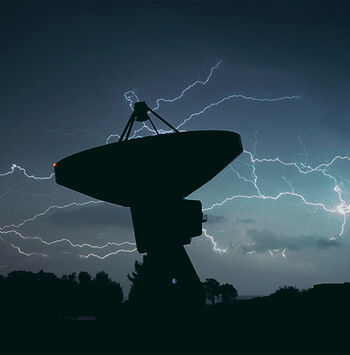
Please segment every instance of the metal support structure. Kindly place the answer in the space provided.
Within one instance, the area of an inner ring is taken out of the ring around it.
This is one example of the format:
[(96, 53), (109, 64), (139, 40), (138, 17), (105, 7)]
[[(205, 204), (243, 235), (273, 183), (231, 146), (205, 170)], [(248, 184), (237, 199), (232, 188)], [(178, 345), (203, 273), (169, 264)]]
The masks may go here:
[(128, 129), (125, 140), (128, 140), (129, 136), (131, 132), (131, 130), (135, 120), (135, 115), (133, 115), (133, 116)]
[(122, 141), (128, 129), (131, 124), (131, 123), (134, 119), (134, 114), (133, 112), (129, 119), (119, 139), (119, 142)]
[(134, 124), (135, 120), (138, 121), (143, 122), (147, 120), (150, 122), (157, 135), (160, 135), (155, 125), (151, 119), (146, 113), (150, 112), (154, 115), (162, 122), (174, 131), (175, 133), (179, 133), (179, 131), (158, 114), (154, 111), (148, 107), (148, 105), (144, 102), (137, 102), (134, 106), (134, 110), (127, 123), (119, 139), (119, 142), (124, 141), (122, 140), (128, 141), (132, 128)]
[(152, 126), (156, 132), (157, 135), (159, 135), (159, 133), (152, 120), (151, 119), (150, 117), (149, 120)]
[(179, 133), (179, 131), (164, 119), (159, 115), (155, 112), (153, 110), (149, 109), (149, 111), (153, 114), (169, 127), (177, 133)]

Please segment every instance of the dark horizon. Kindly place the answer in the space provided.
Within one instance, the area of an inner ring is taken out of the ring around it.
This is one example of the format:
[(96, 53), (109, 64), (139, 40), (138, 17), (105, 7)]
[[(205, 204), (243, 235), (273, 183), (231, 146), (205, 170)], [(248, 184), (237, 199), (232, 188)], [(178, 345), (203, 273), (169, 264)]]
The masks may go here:
[[(348, 354), (347, 328), (334, 326), (349, 314), (347, 305), (350, 293), (350, 283), (339, 285), (324, 284), (302, 291), (290, 286), (281, 287), (268, 297), (260, 297), (248, 300), (239, 300), (233, 286), (228, 284), (220, 285), (216, 279), (207, 279), (202, 284), (207, 303), (192, 305), (190, 293), (186, 302), (180, 306), (174, 299), (162, 298), (157, 289), (151, 288), (152, 298), (142, 302), (134, 302), (141, 296), (145, 296), (136, 285), (142, 276), (140, 265), (136, 265), (131, 280), (133, 284), (133, 297), (123, 301), (120, 284), (111, 281), (106, 273), (100, 272), (93, 277), (84, 271), (76, 275), (66, 275), (60, 279), (51, 273), (11, 272), (7, 278), (0, 277), (0, 289), (4, 306), (0, 313), (1, 319), (5, 325), (1, 342), (1, 352), (7, 354), (189, 354)], [(174, 292), (178, 285), (170, 285)]]

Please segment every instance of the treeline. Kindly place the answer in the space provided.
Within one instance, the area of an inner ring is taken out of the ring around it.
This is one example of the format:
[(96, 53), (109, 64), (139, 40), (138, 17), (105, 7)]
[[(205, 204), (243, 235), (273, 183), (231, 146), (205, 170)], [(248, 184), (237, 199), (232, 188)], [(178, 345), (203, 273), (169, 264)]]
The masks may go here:
[[(347, 327), (341, 327), (349, 318), (350, 283), (317, 285), (305, 291), (292, 286), (284, 286), (268, 296), (245, 300), (237, 300), (237, 292), (231, 284), (221, 284), (212, 277), (201, 283), (208, 305), (198, 308), (177, 308), (167, 299), (166, 307), (159, 307), (162, 303), (161, 295), (147, 283), (156, 302), (143, 308), (138, 307), (132, 302), (123, 300), (123, 291), (119, 283), (112, 281), (106, 272), (98, 272), (94, 277), (87, 272), (73, 273), (59, 277), (54, 274), (41, 271), (37, 273), (22, 271), (15, 271), (0, 277), (0, 319), (5, 326), (7, 332), (2, 334), (0, 353), (9, 354), (88, 354), (115, 353), (123, 355), (146, 354), (158, 355), (199, 354), (203, 355), (222, 354), (289, 354), (349, 354)], [(130, 277), (131, 287), (136, 293), (140, 289), (133, 284), (140, 276), (142, 267), (140, 262)], [(59, 320), (78, 319), (79, 316), (91, 316), (108, 322), (76, 322)], [(151, 310), (154, 305), (157, 311)]]
[[(14, 271), (5, 276), (0, 275), (0, 297), (2, 306), (0, 310), (0, 319), (18, 318), (32, 320), (46, 319), (53, 320), (76, 319), (81, 316), (89, 316), (97, 319), (114, 320), (120, 316), (124, 310), (130, 314), (137, 303), (129, 300), (140, 300), (144, 295), (144, 289), (135, 286), (142, 275), (142, 264), (136, 261), (134, 272), (128, 276), (131, 283), (131, 287), (128, 299), (124, 300), (123, 290), (120, 284), (114, 281), (103, 271), (99, 272), (94, 276), (86, 272), (73, 273), (59, 277), (52, 273), (41, 271), (36, 273), (27, 271)], [(222, 307), (226, 305), (225, 312), (234, 312), (236, 316), (241, 312), (245, 314), (268, 310), (272, 312), (288, 305), (288, 309), (315, 311), (317, 313), (321, 309), (325, 312), (329, 309), (333, 310), (342, 306), (342, 311), (348, 308), (348, 304), (350, 297), (350, 283), (338, 284), (321, 284), (307, 290), (301, 290), (292, 286), (283, 286), (269, 296), (255, 298), (248, 301), (237, 301), (237, 290), (230, 284), (221, 284), (213, 278), (207, 278), (201, 285), (206, 302), (204, 304)], [(152, 307), (163, 303), (170, 309), (174, 310), (175, 305), (170, 298), (163, 299), (156, 289), (146, 281), (148, 290), (154, 301)], [(215, 312), (222, 312), (216, 307), (210, 307)], [(170, 286), (174, 291), (176, 296), (176, 286)], [(151, 303), (146, 303), (148, 309)], [(190, 297), (186, 292), (185, 297)], [(326, 306), (332, 304), (331, 308)]]
[(233, 302), (237, 298), (238, 294), (236, 290), (233, 285), (226, 283), (221, 285), (216, 279), (212, 278), (207, 278), (205, 282), (202, 282), (203, 287), (205, 292), (206, 300), (212, 304), (218, 303), (229, 304)]
[(128, 302), (133, 306), (149, 307), (151, 305), (158, 307), (171, 305), (172, 307), (179, 306), (180, 308), (189, 307), (201, 307), (208, 303), (212, 305), (218, 303), (229, 304), (236, 300), (238, 294), (233, 285), (227, 283), (221, 284), (213, 278), (208, 278), (198, 286), (193, 279), (193, 284), (185, 286), (176, 279), (174, 283), (167, 277), (162, 276), (161, 270), (147, 269), (146, 258), (144, 256), (143, 262), (135, 261), (133, 272), (127, 276), (131, 284), (130, 291), (128, 297)]
[(7, 274), (7, 277), (0, 275), (0, 294), (2, 305), (7, 305), (0, 308), (0, 316), (2, 319), (7, 318), (28, 318), (28, 320), (44, 319), (53, 320), (74, 319), (78, 316), (92, 316), (98, 319), (102, 319), (114, 317), (118, 312), (123, 301), (123, 293), (122, 288), (119, 283), (111, 280), (107, 273), (102, 271), (97, 273), (94, 278), (88, 272), (73, 273), (59, 277), (52, 273), (41, 271), (36, 273), (27, 271), (14, 271)]
[[(349, 281), (344, 283), (330, 283), (314, 285), (312, 288), (301, 290), (293, 286), (285, 286), (281, 287), (273, 293), (267, 296), (261, 297), (257, 297), (251, 301), (258, 303), (262, 303), (268, 305), (270, 304), (274, 306), (281, 304), (288, 304), (292, 307), (302, 308), (307, 307), (311, 309), (315, 308), (317, 312), (321, 307), (323, 312), (330, 310), (332, 311), (336, 308), (343, 307), (345, 304), (347, 310), (349, 309), (348, 305), (350, 297), (350, 285)], [(332, 304), (332, 308), (328, 306)]]
[[(5, 276), (0, 275), (0, 292), (2, 304), (8, 305), (0, 309), (0, 318), (26, 318), (55, 320), (72, 319), (83, 316), (87, 316), (99, 319), (114, 319), (120, 312), (123, 303), (132, 307), (134, 304), (127, 299), (125, 301), (121, 285), (110, 278), (106, 272), (102, 271), (93, 276), (87, 272), (73, 273), (59, 277), (53, 273), (41, 271), (36, 273), (28, 271), (14, 271)], [(230, 284), (221, 284), (212, 277), (202, 282), (203, 292), (206, 302), (213, 305), (218, 303), (229, 304), (237, 298), (237, 290)], [(139, 292), (135, 285), (142, 263), (136, 262), (133, 277), (128, 275), (131, 282), (131, 288), (129, 296)], [(152, 297), (161, 303), (168, 300), (160, 300), (155, 288)], [(142, 298), (142, 293), (137, 296)]]

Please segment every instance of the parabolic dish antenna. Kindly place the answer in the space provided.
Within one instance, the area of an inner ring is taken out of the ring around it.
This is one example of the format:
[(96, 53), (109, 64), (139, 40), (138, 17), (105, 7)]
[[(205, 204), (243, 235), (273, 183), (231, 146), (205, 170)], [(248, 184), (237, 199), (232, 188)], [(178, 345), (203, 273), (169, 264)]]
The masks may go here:
[(97, 199), (128, 207), (140, 204), (146, 199), (181, 199), (186, 197), (208, 182), (239, 155), (242, 151), (240, 136), (236, 132), (211, 130), (213, 131), (197, 131), (162, 134), (113, 143), (97, 147), (74, 154), (57, 162), (55, 168), (56, 183)]
[[(182, 284), (186, 284), (184, 268), (189, 271), (188, 284), (199, 277), (193, 277), (194, 270), (185, 251), (181, 249), (184, 244), (189, 244), (192, 237), (201, 235), (203, 218), (201, 202), (184, 199), (189, 195), (208, 182), (238, 156), (243, 151), (240, 134), (230, 131), (211, 130), (180, 132), (155, 112), (148, 107), (145, 102), (139, 102), (134, 105), (134, 110), (118, 142), (92, 148), (69, 156), (54, 164), (56, 183), (99, 200), (131, 208), (137, 248), (139, 252), (151, 252), (153, 260), (164, 260), (159, 257), (164, 244), (169, 255), (174, 251), (172, 265), (158, 265), (166, 273), (163, 279), (175, 280), (176, 269), (181, 271)], [(140, 122), (150, 121), (156, 135), (139, 138), (129, 139), (132, 128), (135, 121)], [(173, 130), (171, 133), (160, 134), (147, 112), (152, 113)], [(175, 282), (178, 288), (181, 282)], [(149, 265), (155, 264), (150, 261)]]

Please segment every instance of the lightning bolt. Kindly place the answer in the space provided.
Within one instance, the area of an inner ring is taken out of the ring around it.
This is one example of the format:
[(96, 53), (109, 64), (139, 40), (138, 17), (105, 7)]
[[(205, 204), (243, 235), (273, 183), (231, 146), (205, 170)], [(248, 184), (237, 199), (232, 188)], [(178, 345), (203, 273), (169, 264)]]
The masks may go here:
[(36, 129), (39, 130), (43, 131), (47, 133), (57, 133), (61, 134), (65, 136), (73, 136), (77, 134), (82, 133), (93, 136), (101, 140), (106, 140), (106, 138), (94, 132), (89, 131), (89, 130), (78, 128), (76, 128), (69, 132), (57, 128), (51, 129), (46, 128), (40, 125), (38, 125)]
[[(101, 246), (89, 244), (90, 243), (81, 243), (83, 244), (74, 243), (67, 238), (63, 238), (59, 239), (49, 242), (39, 237), (31, 237), (25, 236), (21, 233), (14, 229), (8, 229), (11, 228), (18, 228), (23, 227), (26, 223), (35, 221), (37, 219), (47, 214), (50, 210), (57, 209), (63, 209), (68, 208), (74, 206), (84, 206), (92, 203), (97, 204), (105, 203), (102, 201), (92, 201), (94, 200), (81, 203), (74, 202), (64, 205), (59, 206), (59, 205), (50, 206), (42, 212), (40, 212), (29, 218), (28, 218), (17, 224), (10, 224), (0, 227), (0, 234), (5, 235), (14, 234), (24, 240), (35, 240), (39, 241), (47, 246), (49, 246), (60, 243), (68, 243), (71, 247), (76, 248), (82, 248), (87, 247), (93, 249), (103, 249), (111, 246), (115, 246), (119, 247), (125, 245), (135, 246), (135, 243), (126, 241), (119, 243), (113, 242), (109, 242)], [(49, 256), (47, 254), (39, 253), (27, 253), (23, 252), (20, 248), (10, 243), (12, 247), (16, 249), (20, 254), (27, 256), (39, 255), (45, 257)], [(112, 252), (107, 255), (113, 255), (122, 252), (131, 252), (126, 249), (119, 249), (115, 252)], [(94, 256), (92, 253), (90, 256)]]
[[(202, 108), (198, 112), (193, 113), (182, 121), (176, 128), (178, 130), (186, 124), (195, 117), (197, 117), (201, 115), (211, 108), (218, 106), (223, 103), (232, 99), (242, 99), (250, 101), (267, 102), (273, 102), (291, 100), (299, 99), (301, 96), (286, 96), (274, 98), (261, 98), (243, 95), (244, 94), (234, 94), (227, 96)], [(135, 130), (131, 138), (136, 138), (141, 137), (136, 135), (144, 129), (145, 129), (153, 134), (157, 134), (154, 130), (147, 126), (148, 125), (144, 122), (140, 129)], [(171, 130), (167, 130), (157, 129), (160, 134), (171, 133)], [(106, 143), (108, 143), (111, 138), (120, 136), (116, 134), (112, 134), (107, 138)]]
[[(284, 161), (278, 157), (274, 158), (254, 158), (254, 154), (244, 149), (244, 153), (249, 157), (250, 164), (252, 171), (252, 178), (250, 179), (243, 176), (231, 166), (228, 168), (232, 171), (243, 181), (251, 184), (254, 188), (256, 193), (248, 195), (239, 194), (228, 197), (221, 201), (213, 203), (212, 205), (203, 209), (203, 211), (208, 211), (224, 205), (236, 199), (250, 199), (277, 200), (283, 197), (291, 197), (299, 199), (303, 204), (323, 209), (327, 213), (342, 215), (343, 219), (338, 236), (339, 238), (343, 235), (345, 227), (347, 221), (346, 217), (350, 212), (350, 204), (345, 201), (343, 197), (343, 192), (336, 177), (327, 172), (327, 169), (333, 165), (337, 160), (350, 161), (350, 157), (338, 155), (332, 158), (329, 162), (320, 164), (314, 167), (305, 163), (289, 162)], [(255, 164), (262, 164), (264, 163), (276, 163), (280, 165), (297, 169), (298, 173), (304, 175), (314, 173), (319, 173), (328, 178), (333, 182), (333, 190), (336, 194), (338, 198), (338, 203), (332, 207), (327, 206), (323, 203), (310, 201), (301, 194), (294, 191), (294, 189), (290, 182), (284, 178), (284, 180), (290, 185), (290, 190), (280, 192), (275, 195), (265, 195), (258, 186), (258, 178), (256, 171)], [(286, 259), (286, 248), (283, 250), (281, 255)], [(269, 252), (271, 256), (279, 250), (270, 250)], [(331, 241), (336, 238), (330, 237)], [(255, 142), (254, 147), (257, 146)], [(214, 251), (216, 246), (214, 245)]]
[[(211, 108), (219, 105), (229, 100), (234, 99), (242, 99), (250, 101), (267, 102), (274, 102), (288, 100), (292, 100), (299, 99), (301, 96), (288, 96), (273, 98), (260, 98), (251, 96), (247, 96), (242, 94), (232, 94), (208, 105), (204, 107), (199, 111), (192, 114), (188, 117), (183, 120), (176, 128), (179, 129), (189, 122), (193, 118), (199, 116)], [(204, 81), (197, 80), (183, 89), (179, 95), (175, 97), (170, 99), (160, 98), (156, 100), (156, 106), (151, 110), (158, 110), (161, 102), (172, 103), (181, 100), (188, 91), (198, 85), (204, 86), (208, 83), (212, 76), (214, 72), (219, 66), (223, 61), (219, 61), (216, 65), (211, 68), (208, 75)], [(137, 90), (131, 90), (124, 93), (125, 100), (129, 103), (129, 106), (132, 110), (135, 103), (136, 102), (140, 101), (135, 91)], [(141, 128), (135, 130), (131, 136), (131, 139), (141, 137), (136, 135), (144, 129), (153, 134), (157, 133), (151, 128), (147, 126), (147, 124), (143, 121)], [(117, 134), (110, 134), (106, 140), (107, 145), (112, 138), (117, 138), (121, 137)], [(159, 129), (158, 132), (162, 134), (172, 132), (165, 130)]]
[(182, 99), (186, 92), (198, 85), (200, 85), (205, 86), (209, 81), (213, 74), (214, 70), (216, 70), (222, 62), (223, 61), (219, 61), (216, 65), (211, 68), (209, 74), (205, 80), (203, 81), (198, 80), (194, 82), (182, 90), (181, 94), (174, 98), (170, 99), (161, 98), (156, 100), (156, 105), (153, 109), (154, 111), (158, 109), (160, 107), (160, 103), (162, 102), (169, 103), (173, 103), (181, 99)]
[(208, 238), (213, 246), (213, 250), (220, 253), (226, 253), (228, 249), (229, 248), (222, 249), (217, 246), (218, 245), (213, 236), (208, 234), (207, 230), (204, 228), (203, 227), (202, 231), (205, 237)]
[(32, 217), (28, 218), (17, 224), (10, 224), (0, 227), (0, 231), (2, 231), (9, 228), (18, 228), (24, 226), (27, 222), (32, 222), (38, 218), (43, 216), (47, 214), (50, 210), (57, 209), (63, 209), (74, 206), (84, 206), (90, 204), (97, 204), (106, 203), (102, 201), (98, 201), (90, 200), (92, 201), (88, 201), (80, 203), (76, 202), (72, 202), (68, 204), (62, 205), (54, 205), (50, 206), (45, 210), (36, 214)]
[(47, 257), (48, 255), (46, 254), (33, 252), (29, 253), (27, 253), (21, 250), (20, 247), (17, 246), (10, 242), (11, 247), (18, 251), (20, 254), (25, 256), (30, 257), (36, 255), (42, 256), (43, 257)]
[(26, 179), (11, 185), (5, 188), (6, 190), (4, 193), (0, 194), (0, 198), (1, 198), (13, 192), (23, 195), (25, 195), (35, 197), (51, 197), (55, 195), (58, 191), (58, 188), (55, 188), (53, 192), (49, 193), (37, 193), (27, 192), (15, 189), (14, 188), (19, 186), (29, 180)]
[(282, 255), (283, 258), (286, 258), (286, 248), (284, 248), (281, 255)]
[[(95, 249), (102, 249), (111, 245), (120, 246), (126, 244), (133, 245), (135, 244), (127, 242), (121, 243), (108, 243), (103, 246), (95, 246), (86, 243), (80, 244), (75, 244), (66, 238), (59, 239), (52, 242), (48, 242), (38, 237), (26, 237), (19, 233), (16, 229), (43, 216), (51, 210), (67, 208), (74, 206), (81, 206), (92, 203), (101, 203), (101, 201), (88, 201), (81, 203), (74, 202), (61, 206), (50, 206), (45, 210), (17, 224), (10, 224), (0, 227), (0, 233), (7, 234), (13, 233), (20, 236), (23, 239), (31, 239), (38, 240), (45, 245), (49, 245), (66, 242), (73, 247), (89, 247)], [(261, 98), (243, 95), (244, 94), (233, 94), (213, 102), (187, 117), (177, 127), (178, 129), (182, 127), (192, 119), (201, 115), (208, 110), (218, 106), (232, 99), (242, 99), (250, 101), (271, 102), (300, 99), (300, 96), (288, 96), (273, 98)], [(173, 103), (182, 99), (188, 91), (198, 85), (205, 86), (221, 63), (221, 61), (212, 67), (208, 75), (204, 81), (198, 80), (183, 89), (179, 95), (171, 99), (161, 98), (156, 100), (156, 105), (153, 110), (159, 109), (161, 103)], [(53, 173), (48, 176), (42, 177), (29, 174), (26, 170), (18, 165), (14, 164), (9, 171), (0, 175), (5, 176), (12, 174), (17, 170), (21, 171), (27, 178), (37, 180), (50, 180), (54, 175)], [(258, 192), (256, 196), (241, 196), (241, 198), (274, 198), (273, 196), (266, 196), (261, 193), (257, 184), (257, 179), (253, 165), (253, 175), (255, 175), (253, 180), (247, 179), (234, 170), (237, 175), (248, 182), (253, 183), (256, 187)], [(132, 110), (134, 103), (140, 101), (135, 89), (125, 93), (124, 98)], [(94, 254), (80, 255), (80, 257), (86, 259), (92, 257), (103, 259), (121, 252), (132, 252), (137, 249), (120, 249), (102, 256)], [(228, 248), (224, 249), (218, 248), (213, 236), (203, 229), (203, 234), (212, 242), (214, 251), (222, 252), (226, 252)], [(133, 132), (132, 138), (139, 137), (138, 135), (143, 129), (154, 134), (155, 132), (144, 123), (141, 127)], [(92, 133), (81, 129), (77, 129), (70, 133), (60, 130), (46, 130), (53, 132), (59, 132), (65, 135), (72, 135), (79, 132)], [(215, 204), (206, 210), (212, 209), (229, 201), (230, 199), (239, 198), (239, 196), (235, 196)], [(344, 203), (338, 206), (338, 212), (343, 211), (349, 207)], [(110, 134), (106, 140), (108, 144), (112, 138), (119, 137), (117, 134)], [(37, 255), (40, 253), (24, 253), (25, 256)], [(336, 186), (339, 197), (341, 197), (341, 191)], [(285, 192), (275, 198), (279, 198), (284, 194), (292, 194), (288, 192)], [(22, 255), (23, 253), (18, 247), (11, 245), (19, 251)], [(168, 131), (159, 130), (160, 133), (168, 133)], [(322, 204), (314, 203), (315, 207)]]
[(299, 96), (287, 96), (275, 98), (258, 98), (250, 96), (246, 96), (241, 94), (232, 94), (206, 106), (199, 111), (192, 114), (190, 116), (183, 120), (184, 121), (175, 128), (179, 129), (194, 117), (198, 116), (202, 114), (211, 108), (219, 105), (225, 102), (226, 101), (236, 98), (240, 98), (246, 100), (252, 101), (267, 102), (273, 102), (289, 100), (298, 99), (301, 97)]
[(118, 254), (122, 252), (127, 253), (132, 253), (136, 251), (138, 249), (134, 248), (132, 249), (120, 249), (116, 251), (112, 252), (109, 253), (103, 256), (100, 256), (96, 254), (91, 253), (87, 255), (78, 255), (83, 259), (87, 259), (91, 257), (97, 258), (103, 260), (113, 255), (114, 255)]
[(21, 239), (26, 240), (37, 240), (46, 245), (49, 246), (60, 243), (68, 243), (71, 247), (76, 248), (82, 248), (87, 247), (93, 249), (101, 249), (99, 250), (106, 248), (110, 246), (115, 246), (130, 245), (134, 247), (135, 243), (126, 241), (124, 242), (119, 243), (115, 242), (108, 242), (105, 244), (101, 246), (96, 245), (92, 245), (88, 243), (76, 244), (67, 238), (63, 238), (59, 239), (49, 242), (41, 238), (36, 236), (34, 237), (25, 236), (21, 233), (16, 230), (12, 229), (13, 230), (1, 231), (0, 230), (0, 234), (4, 235), (13, 233), (20, 237)]
[[(125, 245), (135, 246), (136, 244), (132, 242), (127, 241), (119, 243), (113, 242), (109, 242), (101, 246), (89, 244), (90, 243), (81, 243), (83, 244), (73, 243), (69, 238), (63, 238), (59, 239), (49, 242), (37, 236), (33, 237), (25, 236), (21, 233), (15, 229), (8, 229), (11, 228), (18, 228), (23, 227), (26, 223), (35, 221), (37, 219), (47, 214), (50, 210), (57, 209), (63, 209), (74, 206), (74, 207), (87, 205), (92, 203), (97, 204), (106, 203), (102, 201), (87, 201), (82, 203), (73, 202), (65, 205), (57, 206), (59, 205), (50, 206), (45, 210), (36, 214), (32, 217), (28, 218), (17, 224), (10, 224), (0, 227), (0, 235), (7, 235), (14, 234), (24, 240), (36, 240), (47, 246), (49, 246), (60, 243), (68, 243), (71, 247), (76, 248), (82, 248), (87, 247), (93, 249), (97, 249), (101, 250), (111, 246), (115, 246), (119, 247)], [(131, 253), (137, 250), (134, 248), (132, 249), (118, 249), (103, 256), (102, 257), (96, 254), (91, 253), (87, 255), (79, 255), (80, 258), (85, 259), (92, 257), (98, 258), (102, 260), (113, 255), (121, 253)], [(48, 254), (31, 252), (33, 253), (27, 253), (22, 250), (17, 246), (10, 242), (8, 243), (21, 254), (27, 256), (31, 256), (38, 255), (44, 257), (48, 257)], [(0, 238), (4, 240), (1, 236)]]
[(0, 173), (0, 177), (2, 177), (7, 176), (12, 174), (17, 170), (21, 171), (28, 179), (41, 180), (51, 180), (54, 175), (54, 173), (53, 173), (48, 176), (41, 177), (39, 176), (32, 175), (26, 172), (25, 168), (22, 167), (16, 164), (12, 164), (11, 168), (8, 172), (4, 173)]

